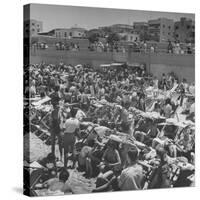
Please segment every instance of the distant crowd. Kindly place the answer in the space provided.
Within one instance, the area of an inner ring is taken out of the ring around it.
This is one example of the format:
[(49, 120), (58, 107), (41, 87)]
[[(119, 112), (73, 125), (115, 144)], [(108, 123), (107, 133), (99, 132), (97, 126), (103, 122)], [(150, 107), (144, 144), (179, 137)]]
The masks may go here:
[[(115, 51), (116, 52), (120, 52), (124, 53), (129, 51), (133, 52), (148, 53), (159, 53), (180, 54), (194, 54), (195, 52), (195, 48), (193, 44), (189, 43), (185, 44), (181, 43), (178, 41), (173, 42), (169, 41), (166, 47), (162, 47), (157, 43), (149, 43), (145, 41), (137, 41), (126, 43), (126, 44), (118, 42), (114, 42), (112, 45), (108, 43), (104, 43), (99, 41), (100, 42), (96, 42), (89, 44), (88, 49), (89, 51), (106, 52), (111, 52)], [(53, 45), (53, 46), (56, 50), (69, 51), (80, 51), (80, 46), (78, 42), (58, 42)], [(31, 44), (34, 51), (40, 49), (44, 50), (49, 48), (48, 44), (44, 42), (39, 42)], [(85, 50), (88, 48), (84, 46)]]

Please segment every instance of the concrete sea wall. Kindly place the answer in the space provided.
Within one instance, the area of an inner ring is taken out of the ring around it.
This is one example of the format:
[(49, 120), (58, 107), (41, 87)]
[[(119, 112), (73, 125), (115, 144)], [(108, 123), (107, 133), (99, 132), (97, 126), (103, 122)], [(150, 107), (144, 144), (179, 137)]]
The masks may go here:
[(86, 50), (84, 51), (79, 51), (75, 52), (69, 51), (59, 51), (52, 49), (45, 50), (31, 50), (30, 61), (31, 64), (39, 63), (43, 61), (47, 63), (58, 63), (62, 61), (68, 64), (72, 64), (73, 65), (87, 63), (97, 67), (101, 64), (116, 62), (142, 63), (146, 64), (148, 70), (156, 76), (159, 77), (164, 73), (172, 72), (172, 71), (176, 73), (180, 79), (185, 78), (190, 82), (195, 81), (195, 56), (191, 54), (185, 55), (181, 55), (161, 53), (139, 53), (133, 52), (129, 53), (105, 52), (91, 52)]

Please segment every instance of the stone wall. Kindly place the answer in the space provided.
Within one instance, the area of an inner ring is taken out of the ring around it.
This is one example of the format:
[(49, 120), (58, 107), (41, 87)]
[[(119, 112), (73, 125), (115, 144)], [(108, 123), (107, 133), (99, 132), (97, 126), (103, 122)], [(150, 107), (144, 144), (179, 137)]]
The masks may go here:
[(104, 64), (114, 62), (119, 62), (140, 63), (144, 63), (147, 65), (147, 69), (152, 73), (158, 77), (163, 73), (174, 72), (177, 74), (180, 79), (185, 78), (190, 82), (193, 82), (195, 79), (195, 55), (186, 55), (164, 54), (150, 53), (152, 54), (146, 53), (133, 53), (135, 52), (129, 53), (95, 52), (83, 51), (73, 52), (67, 51), (45, 50), (38, 50), (34, 51), (31, 51), (30, 64), (39, 63), (43, 61), (47, 63), (58, 63), (62, 61), (68, 64), (76, 65), (77, 64), (91, 64), (97, 68), (100, 64)]

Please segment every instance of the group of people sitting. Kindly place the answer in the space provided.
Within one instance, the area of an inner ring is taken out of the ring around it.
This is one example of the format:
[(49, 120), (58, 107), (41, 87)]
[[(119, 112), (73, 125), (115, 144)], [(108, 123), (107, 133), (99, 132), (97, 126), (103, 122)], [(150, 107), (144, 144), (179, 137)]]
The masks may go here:
[[(87, 65), (68, 66), (63, 63), (56, 65), (46, 64), (42, 64), (28, 66), (29, 84), (30, 89), (25, 87), (25, 94), (29, 95), (30, 99), (40, 96), (41, 98), (50, 97), (51, 111), (40, 120), (41, 126), (46, 128), (50, 132), (51, 148), (51, 153), (41, 161), (37, 161), (48, 170), (48, 176), (42, 184), (36, 185), (36, 187), (48, 187), (51, 191), (60, 190), (65, 193), (75, 193), (68, 181), (70, 170), (77, 170), (83, 172), (83, 176), (88, 179), (95, 178), (95, 186), (90, 192), (129, 190), (134, 190), (152, 188), (164, 188), (185, 186), (189, 186), (194, 182), (190, 176), (194, 174), (194, 130), (189, 125), (178, 131), (159, 124), (158, 119), (149, 118), (134, 111), (136, 110), (140, 113), (157, 113), (164, 124), (166, 119), (174, 119), (177, 115), (177, 109), (185, 106), (182, 114), (186, 115), (190, 121), (194, 121), (194, 84), (189, 85), (186, 80), (179, 82), (176, 77), (171, 74), (167, 75), (163, 74), (160, 80), (147, 74), (144, 69), (137, 70), (128, 68), (120, 69), (108, 69), (105, 71), (99, 71)], [(177, 84), (176, 92), (178, 96), (174, 102), (171, 94), (166, 95), (164, 99), (156, 99), (160, 90), (167, 92), (171, 90)], [(153, 96), (149, 98), (146, 91), (148, 87), (153, 87)], [(64, 163), (58, 171), (57, 160)], [(186, 93), (190, 93), (193, 100), (187, 100)], [(57, 145), (59, 149), (59, 154), (55, 153)], [(124, 143), (122, 138), (126, 138)], [(180, 171), (178, 175), (178, 168)]]

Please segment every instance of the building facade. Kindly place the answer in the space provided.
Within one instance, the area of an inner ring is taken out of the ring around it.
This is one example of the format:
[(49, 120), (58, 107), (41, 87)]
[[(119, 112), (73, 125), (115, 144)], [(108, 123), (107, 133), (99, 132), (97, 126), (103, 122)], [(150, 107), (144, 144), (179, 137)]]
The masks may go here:
[(86, 29), (78, 27), (73, 27), (71, 28), (70, 29), (71, 33), (72, 31), (72, 37), (75, 38), (82, 38), (86, 37)]
[(40, 21), (35, 20), (33, 19), (29, 19), (31, 20), (24, 21), (24, 36), (27, 37), (39, 35), (37, 34), (43, 31), (43, 23)]
[(77, 27), (73, 27), (71, 28), (60, 28), (54, 29), (46, 33), (42, 33), (39, 35), (45, 35), (52, 36), (58, 38), (68, 38), (66, 39), (75, 38), (82, 38), (86, 37), (86, 30), (82, 28)]
[(146, 22), (134, 22), (133, 25), (134, 32), (137, 34), (139, 34), (140, 40), (144, 41), (149, 39), (148, 36), (148, 23)]
[(132, 25), (124, 24), (114, 24), (110, 26), (100, 27), (98, 28), (103, 31), (107, 31), (109, 29), (110, 32), (120, 33), (127, 32), (132, 33), (133, 31), (133, 27)]
[(112, 31), (117, 33), (130, 32), (130, 33), (133, 32), (133, 26), (125, 24), (115, 24), (111, 26)]
[(190, 19), (185, 18), (181, 18), (180, 21), (175, 22), (174, 27), (174, 34), (175, 40), (179, 41), (180, 42), (184, 42), (188, 43), (186, 42), (194, 43), (195, 41), (195, 25), (194, 21), (193, 21)]
[(164, 18), (158, 18), (160, 19), (150, 20), (148, 22), (148, 30), (149, 40), (157, 41), (158, 42), (162, 42), (173, 41), (174, 39), (174, 21), (170, 19)]
[(139, 34), (133, 33), (118, 33), (119, 37), (120, 35), (121, 40), (123, 40), (127, 42), (137, 42), (141, 39), (140, 38)]
[(86, 36), (86, 30), (83, 28), (75, 27), (71, 27), (73, 28), (57, 28), (50, 31), (49, 32), (41, 33), (38, 35), (43, 35), (50, 36), (58, 38), (64, 38), (68, 39), (73, 38), (85, 38)]
[(62, 28), (58, 29), (54, 29), (54, 35), (53, 36), (57, 38), (69, 38), (69, 40), (72, 36), (72, 31), (71, 33), (70, 29)]

